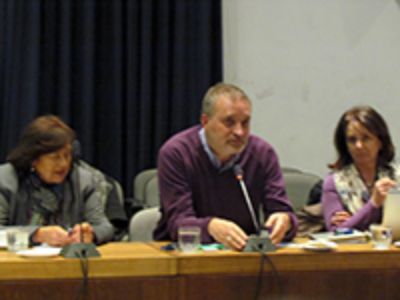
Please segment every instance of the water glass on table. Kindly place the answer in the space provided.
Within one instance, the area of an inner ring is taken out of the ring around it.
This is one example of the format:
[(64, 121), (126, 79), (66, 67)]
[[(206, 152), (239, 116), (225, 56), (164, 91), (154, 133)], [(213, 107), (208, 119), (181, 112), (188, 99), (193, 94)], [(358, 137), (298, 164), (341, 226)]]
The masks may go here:
[(179, 248), (182, 252), (189, 253), (197, 252), (200, 249), (201, 245), (200, 239), (201, 235), (201, 231), (200, 227), (196, 226), (183, 226), (178, 228), (178, 244)]
[(392, 242), (392, 232), (391, 228), (378, 224), (373, 224), (369, 227), (371, 234), (371, 239), (375, 249), (380, 250), (384, 250), (389, 249)]
[(29, 232), (25, 230), (16, 228), (12, 228), (14, 229), (8, 229), (6, 232), (7, 248), (9, 251), (16, 252), (28, 249), (29, 245)]

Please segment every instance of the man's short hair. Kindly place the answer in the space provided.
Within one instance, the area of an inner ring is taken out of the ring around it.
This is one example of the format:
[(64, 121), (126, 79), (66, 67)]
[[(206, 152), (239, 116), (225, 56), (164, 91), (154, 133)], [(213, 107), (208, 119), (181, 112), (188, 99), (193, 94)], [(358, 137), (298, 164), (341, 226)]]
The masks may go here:
[(202, 106), (202, 114), (206, 114), (208, 117), (213, 116), (215, 103), (219, 96), (224, 95), (229, 96), (232, 101), (241, 100), (247, 101), (251, 104), (250, 100), (244, 91), (238, 87), (232, 84), (222, 83), (217, 83), (209, 88), (206, 93), (203, 99)]

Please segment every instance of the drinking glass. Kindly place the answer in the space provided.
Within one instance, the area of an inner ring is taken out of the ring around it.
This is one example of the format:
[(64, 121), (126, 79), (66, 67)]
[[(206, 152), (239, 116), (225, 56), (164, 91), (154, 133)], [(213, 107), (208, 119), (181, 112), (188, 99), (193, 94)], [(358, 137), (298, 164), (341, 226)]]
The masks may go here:
[(392, 232), (391, 228), (378, 224), (373, 224), (371, 225), (370, 226), (371, 238), (375, 249), (380, 250), (384, 250), (389, 249), (392, 241)]
[(201, 245), (200, 241), (201, 231), (200, 227), (196, 226), (183, 226), (178, 229), (178, 242), (179, 248), (182, 252), (191, 253), (195, 252), (199, 250)]
[(29, 233), (23, 229), (19, 229), (13, 228), (14, 229), (9, 229), (6, 231), (7, 249), (10, 251), (15, 252), (28, 249), (29, 245)]

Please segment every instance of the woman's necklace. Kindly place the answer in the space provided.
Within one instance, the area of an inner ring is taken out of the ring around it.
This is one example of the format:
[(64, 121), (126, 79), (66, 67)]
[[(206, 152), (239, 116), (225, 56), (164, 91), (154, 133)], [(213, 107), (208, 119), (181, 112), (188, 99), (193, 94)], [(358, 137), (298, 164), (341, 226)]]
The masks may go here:
[[(367, 180), (366, 177), (366, 176), (364, 176), (360, 169), (358, 169), (359, 175), (364, 184), (367, 189), (367, 190), (371, 192), (371, 191), (374, 187), (375, 183), (377, 179), (377, 172), (375, 171), (373, 175), (374, 176), (368, 176), (371, 179)], [(371, 172), (366, 172), (367, 174), (372, 175)]]
[(368, 190), (370, 190), (374, 187), (375, 181), (374, 181), (370, 183), (366, 183), (365, 181), (365, 184)]
[(363, 178), (365, 177), (362, 177), (362, 180), (369, 192), (370, 191), (374, 188), (374, 187), (376, 180), (376, 179), (375, 177), (372, 181), (368, 181)]

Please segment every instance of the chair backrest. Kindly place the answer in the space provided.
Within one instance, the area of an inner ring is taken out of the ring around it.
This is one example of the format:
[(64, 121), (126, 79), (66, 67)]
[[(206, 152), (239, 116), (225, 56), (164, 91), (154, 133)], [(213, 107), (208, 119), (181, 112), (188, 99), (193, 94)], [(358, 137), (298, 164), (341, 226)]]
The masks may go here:
[(157, 177), (157, 170), (158, 169), (154, 168), (152, 169), (148, 169), (144, 170), (137, 175), (135, 176), (133, 184), (133, 196), (134, 194), (133, 206), (142, 207), (146, 207), (145, 200), (146, 189), (147, 185), (152, 178)]
[(106, 175), (106, 180), (110, 182), (113, 186), (115, 190), (117, 198), (118, 198), (119, 203), (123, 206), (125, 203), (125, 198), (123, 190), (121, 184), (115, 179), (111, 177), (107, 176)]
[(281, 171), (284, 173), (294, 172), (297, 173), (304, 173), (301, 170), (293, 167), (281, 166)]
[(153, 232), (156, 227), (158, 222), (161, 217), (161, 214), (158, 207), (153, 207), (149, 208), (146, 208), (136, 213), (131, 219), (129, 227), (129, 241), (153, 241)]
[(158, 183), (158, 177), (156, 176), (149, 180), (145, 188), (144, 201), (144, 207), (147, 208), (151, 207), (160, 206), (159, 188)]
[(310, 192), (317, 182), (318, 182), (322, 179), (318, 176), (310, 173), (302, 172), (294, 172), (288, 171), (290, 172), (283, 172), (283, 174), (286, 186), (286, 191), (289, 199), (290, 199), (294, 209), (296, 211), (300, 210), (303, 206), (307, 204), (309, 198)]

